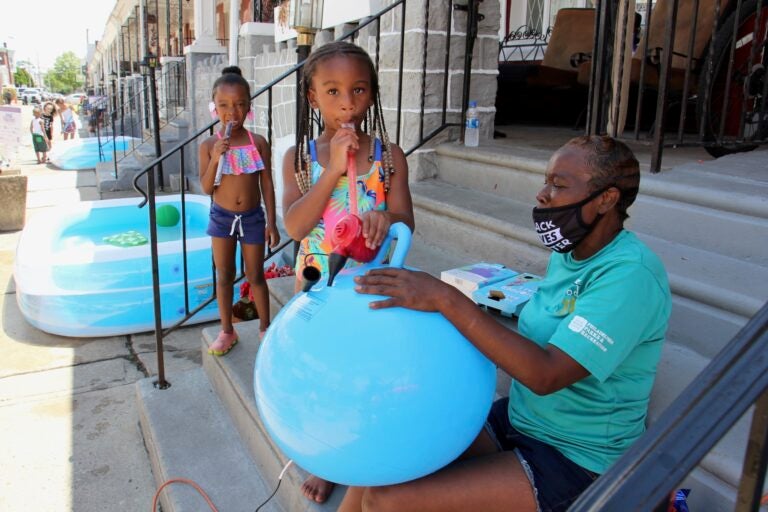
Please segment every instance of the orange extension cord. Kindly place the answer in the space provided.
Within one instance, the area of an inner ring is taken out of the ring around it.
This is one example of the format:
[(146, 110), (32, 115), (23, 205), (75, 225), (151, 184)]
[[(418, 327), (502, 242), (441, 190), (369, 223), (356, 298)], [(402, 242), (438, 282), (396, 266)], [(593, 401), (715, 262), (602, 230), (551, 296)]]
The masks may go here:
[[(205, 500), (212, 512), (218, 512), (218, 510), (215, 506), (210, 498), (200, 486), (195, 482), (186, 478), (172, 478), (163, 483), (157, 490), (154, 496), (152, 506), (152, 512), (157, 512), (157, 504), (160, 494), (164, 488), (173, 483), (182, 483), (192, 486)], [(257, 512), (269, 502), (275, 495), (280, 488), (280, 484), (286, 472), (293, 462), (292, 460), (288, 460), (279, 475), (277, 484), (271, 495), (256, 508), (256, 512)]]
[(181, 483), (189, 485), (198, 491), (205, 500), (213, 512), (218, 512), (218, 510), (215, 506), (210, 498), (196, 482), (185, 478), (173, 478), (163, 483), (157, 490), (152, 503), (152, 512), (156, 512), (158, 499), (161, 492), (168, 485), (175, 483)]

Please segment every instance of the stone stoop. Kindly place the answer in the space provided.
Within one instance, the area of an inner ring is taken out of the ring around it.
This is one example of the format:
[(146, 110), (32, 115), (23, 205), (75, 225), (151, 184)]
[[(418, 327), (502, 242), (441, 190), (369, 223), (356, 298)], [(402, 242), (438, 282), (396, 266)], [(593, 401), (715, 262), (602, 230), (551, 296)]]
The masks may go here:
[[(153, 379), (142, 379), (136, 386), (140, 425), (158, 489), (164, 482), (174, 478), (185, 478), (196, 482), (208, 495), (217, 508), (222, 511), (253, 510), (271, 494), (276, 484), (276, 478), (265, 478), (248, 454), (247, 449), (234, 428), (231, 420), (202, 368), (175, 374), (171, 387), (162, 391), (153, 387)], [(204, 498), (189, 485), (174, 482), (162, 491), (160, 501), (163, 510), (167, 512), (195, 512), (208, 509)], [(273, 499), (263, 510), (273, 512), (287, 511)]]
[(115, 165), (113, 161), (100, 162), (95, 165), (97, 188), (100, 193), (114, 192), (119, 191), (132, 190), (133, 186), (133, 178), (142, 168), (134, 155), (130, 155), (117, 163), (117, 176), (115, 176)]
[[(219, 510), (253, 510), (269, 496), (277, 484), (278, 476), (288, 460), (279, 450), (266, 433), (256, 409), (253, 387), (253, 370), (259, 343), (257, 321), (239, 323), (235, 325), (240, 341), (225, 357), (213, 357), (206, 352), (218, 333), (218, 326), (204, 329), (202, 341), (203, 367), (175, 377), (169, 390), (159, 391), (153, 388), (150, 378), (136, 385), (141, 414), (141, 426), (158, 486), (169, 478), (183, 476), (198, 482), (211, 497)], [(326, 504), (318, 505), (305, 499), (299, 489), (308, 474), (293, 463), (287, 471), (275, 496), (263, 510), (275, 512), (316, 512), (336, 510), (344, 494), (344, 486), (338, 486)], [(194, 511), (203, 509), (193, 491), (175, 483), (164, 492), (163, 510), (180, 511)], [(269, 280), (272, 316), (293, 296), (293, 277)]]
[[(204, 329), (202, 338), (203, 366), (215, 392), (221, 399), (248, 452), (265, 478), (270, 481), (275, 481), (288, 459), (273, 442), (262, 423), (255, 402), (253, 382), (254, 365), (259, 345), (258, 330), (258, 321), (239, 323), (235, 325), (240, 341), (226, 357), (215, 357), (207, 354), (208, 348), (218, 334), (218, 326)], [(309, 474), (293, 463), (283, 478), (280, 490), (274, 499), (287, 511), (314, 512), (336, 510), (344, 494), (344, 486), (338, 486), (325, 504), (319, 505), (306, 500), (301, 493), (300, 487)], [(271, 313), (273, 317), (293, 297), (294, 277), (269, 279)]]
[[(258, 321), (236, 325), (241, 342), (225, 357), (215, 357), (207, 354), (208, 347), (213, 341), (218, 333), (218, 327), (207, 328), (203, 330), (203, 366), (214, 391), (223, 403), (234, 426), (252, 459), (265, 480), (275, 483), (282, 469), (288, 461), (266, 432), (256, 407), (253, 384), (253, 372), (256, 355), (259, 346), (258, 333)], [(274, 498), (283, 509), (293, 512), (328, 511), (337, 509), (345, 490), (343, 486), (337, 486), (328, 502), (322, 505), (315, 504), (304, 498), (300, 490), (301, 485), (308, 475), (302, 468), (292, 464), (283, 478), (280, 490)]]
[[(151, 137), (151, 132), (147, 131), (144, 140), (138, 143), (134, 149), (129, 149), (124, 157), (120, 153), (117, 168), (117, 177), (115, 177), (115, 164), (111, 161), (98, 163), (96, 167), (97, 187), (100, 193), (121, 191), (133, 189), (132, 181), (135, 175), (156, 158), (154, 146), (154, 141)], [(186, 139), (189, 134), (189, 127), (188, 114), (185, 111), (161, 128), (161, 149), (164, 154)], [(178, 153), (163, 161), (164, 185), (175, 192), (180, 191), (180, 184), (179, 175), (181, 167), (181, 159)], [(184, 148), (184, 165), (188, 168), (193, 161), (190, 157), (196, 152), (196, 148)], [(194, 176), (198, 174), (195, 168)]]
[[(649, 413), (651, 423), (662, 412), (762, 305), (768, 296), (762, 284), (768, 282), (768, 255), (762, 246), (768, 238), (768, 181), (718, 173), (718, 166), (733, 164), (718, 161), (686, 165), (657, 175), (642, 174), (641, 193), (631, 210), (627, 227), (636, 232), (665, 262), (673, 292), (673, 313)], [(437, 148), (437, 178), (411, 184), (416, 221), (416, 241), (471, 261), (490, 261), (502, 263), (516, 270), (543, 274), (549, 253), (539, 242), (532, 228), (531, 212), (551, 153), (531, 148), (467, 147), (445, 143)], [(694, 488), (690, 501), (697, 510), (723, 510), (733, 508), (752, 413), (746, 414), (685, 481)]]

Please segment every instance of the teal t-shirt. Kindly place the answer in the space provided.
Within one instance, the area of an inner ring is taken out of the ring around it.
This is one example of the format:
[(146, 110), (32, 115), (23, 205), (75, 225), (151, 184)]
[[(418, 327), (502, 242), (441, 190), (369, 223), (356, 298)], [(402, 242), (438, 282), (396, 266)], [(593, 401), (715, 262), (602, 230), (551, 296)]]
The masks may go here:
[(509, 413), (511, 423), (517, 430), (554, 447), (575, 463), (593, 472), (602, 473), (644, 432), (648, 402), (671, 310), (671, 296), (666, 273), (660, 259), (631, 232), (621, 231), (610, 244), (591, 257), (580, 261), (574, 259), (572, 253), (552, 253), (546, 275), (537, 292), (521, 312), (518, 327), (521, 334), (542, 346), (550, 344), (565, 352), (590, 372), (588, 377), (552, 394), (540, 396), (513, 380), (510, 390)]

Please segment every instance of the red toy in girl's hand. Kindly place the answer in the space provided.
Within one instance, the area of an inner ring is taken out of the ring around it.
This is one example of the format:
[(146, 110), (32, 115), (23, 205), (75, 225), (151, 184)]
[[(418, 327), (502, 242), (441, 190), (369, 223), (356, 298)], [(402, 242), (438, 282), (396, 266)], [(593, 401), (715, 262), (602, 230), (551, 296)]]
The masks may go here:
[(363, 222), (357, 215), (351, 214), (342, 218), (336, 225), (331, 233), (331, 243), (334, 248), (333, 252), (352, 259), (361, 263), (366, 263), (373, 260), (379, 250), (366, 247), (366, 240), (362, 234)]

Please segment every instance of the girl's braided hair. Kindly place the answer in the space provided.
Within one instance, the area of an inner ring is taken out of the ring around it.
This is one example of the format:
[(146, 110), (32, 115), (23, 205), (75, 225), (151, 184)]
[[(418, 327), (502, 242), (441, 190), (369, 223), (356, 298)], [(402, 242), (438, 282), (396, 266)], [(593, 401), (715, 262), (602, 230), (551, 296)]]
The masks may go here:
[(305, 194), (311, 186), (311, 158), (308, 152), (309, 142), (313, 137), (314, 124), (321, 126), (322, 120), (313, 110), (309, 104), (308, 93), (312, 79), (319, 64), (328, 59), (339, 56), (358, 58), (367, 65), (370, 73), (371, 86), (373, 94), (373, 104), (366, 113), (364, 128), (371, 138), (369, 161), (374, 161), (374, 141), (377, 137), (382, 143), (382, 162), (385, 192), (389, 192), (391, 176), (394, 172), (391, 144), (386, 130), (382, 111), (378, 79), (374, 65), (368, 53), (359, 46), (343, 41), (336, 41), (322, 46), (313, 51), (305, 62), (300, 84), (299, 115), (299, 124), (297, 128), (294, 167), (295, 176), (301, 193)]

